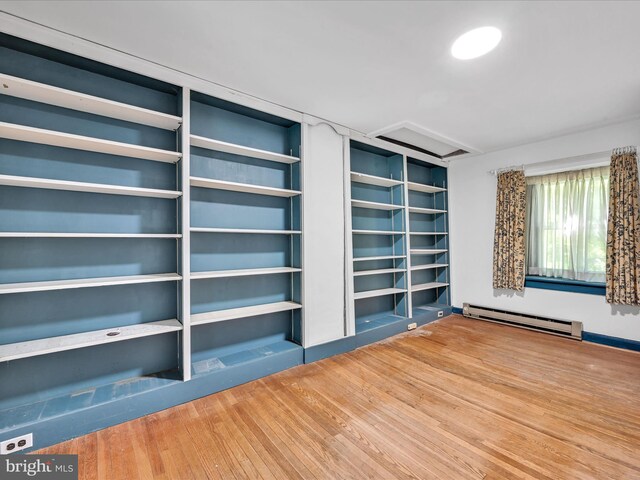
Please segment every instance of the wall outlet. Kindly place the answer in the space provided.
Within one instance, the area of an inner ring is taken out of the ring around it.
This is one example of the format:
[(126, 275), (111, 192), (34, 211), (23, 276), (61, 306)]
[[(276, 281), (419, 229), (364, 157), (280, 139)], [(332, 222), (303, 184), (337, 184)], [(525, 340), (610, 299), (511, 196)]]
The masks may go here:
[(407, 329), (409, 330), (413, 330), (417, 328), (417, 323), (410, 323), (412, 324), (408, 324)]
[(443, 311), (438, 311), (437, 314), (438, 318), (439, 318), (443, 317), (444, 313)]
[(32, 432), (27, 434), (0, 442), (0, 454), (4, 455), (13, 453), (29, 448), (33, 446), (33, 436)]

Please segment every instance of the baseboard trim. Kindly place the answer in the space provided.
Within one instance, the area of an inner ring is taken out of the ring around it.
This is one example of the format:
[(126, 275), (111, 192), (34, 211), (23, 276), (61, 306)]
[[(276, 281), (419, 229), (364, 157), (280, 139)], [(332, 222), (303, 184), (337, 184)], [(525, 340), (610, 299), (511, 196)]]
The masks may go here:
[(640, 341), (633, 340), (610, 336), (589, 332), (583, 332), (583, 341), (586, 341), (603, 345), (634, 351), (640, 352)]
[(458, 307), (452, 307), (452, 313), (455, 314), (463, 314), (463, 309)]
[(336, 355), (348, 352), (357, 348), (356, 337), (354, 336), (349, 336), (322, 344), (306, 348), (304, 352), (304, 363), (311, 363)]

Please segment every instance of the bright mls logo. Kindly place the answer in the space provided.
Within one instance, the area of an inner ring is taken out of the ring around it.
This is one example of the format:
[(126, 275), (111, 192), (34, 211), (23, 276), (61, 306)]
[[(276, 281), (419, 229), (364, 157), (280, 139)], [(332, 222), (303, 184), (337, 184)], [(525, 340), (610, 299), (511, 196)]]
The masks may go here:
[(0, 479), (5, 480), (41, 479), (54, 480), (78, 480), (78, 459), (77, 455), (23, 455), (15, 454), (1, 457), (0, 464)]

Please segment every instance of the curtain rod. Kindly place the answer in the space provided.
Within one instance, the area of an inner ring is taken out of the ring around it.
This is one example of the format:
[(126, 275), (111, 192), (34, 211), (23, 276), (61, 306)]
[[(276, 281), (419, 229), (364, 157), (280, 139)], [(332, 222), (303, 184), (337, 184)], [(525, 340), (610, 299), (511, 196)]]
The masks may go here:
[(609, 157), (614, 154), (630, 153), (634, 153), (638, 150), (636, 146), (627, 146), (604, 151), (561, 158), (534, 163), (527, 164), (513, 165), (488, 171), (488, 174), (495, 175), (507, 171), (516, 170), (520, 170), (524, 171), (527, 168), (532, 167), (536, 168), (543, 167), (546, 165), (553, 166), (558, 163), (575, 160), (586, 160), (590, 158), (597, 158), (607, 156)]

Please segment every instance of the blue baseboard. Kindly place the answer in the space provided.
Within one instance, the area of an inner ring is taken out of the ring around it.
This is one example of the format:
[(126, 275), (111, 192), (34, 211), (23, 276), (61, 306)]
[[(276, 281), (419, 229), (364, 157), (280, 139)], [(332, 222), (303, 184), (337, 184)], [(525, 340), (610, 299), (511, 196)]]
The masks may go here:
[(640, 351), (640, 341), (631, 340), (618, 337), (609, 336), (590, 332), (583, 332), (583, 341), (585, 341), (634, 351)]
[(305, 349), (304, 354), (304, 363), (310, 363), (339, 354), (348, 352), (357, 348), (356, 340), (355, 336), (343, 338), (323, 344), (311, 347)]
[[(34, 447), (24, 453), (59, 443), (83, 435), (147, 415), (199, 398), (302, 364), (304, 360), (304, 352), (302, 347), (292, 344), (290, 348), (259, 359), (220, 369), (201, 375), (196, 375), (188, 382), (156, 377), (142, 377), (136, 382), (130, 382), (130, 386), (138, 383), (147, 387), (129, 395), (124, 395), (109, 401), (84, 407), (74, 404), (74, 395), (51, 401), (61, 401), (68, 402), (68, 411), (44, 420), (41, 415), (36, 415), (34, 421), (26, 422), (20, 418), (19, 412), (15, 412), (16, 418), (12, 418), (14, 425), (0, 430), (0, 441), (29, 433), (34, 434)], [(22, 408), (24, 416), (28, 406)]]
[(452, 307), (452, 313), (457, 314), (463, 314), (463, 309), (458, 307)]

